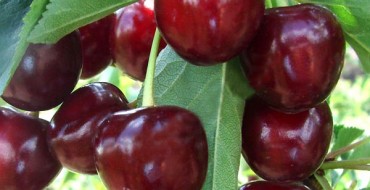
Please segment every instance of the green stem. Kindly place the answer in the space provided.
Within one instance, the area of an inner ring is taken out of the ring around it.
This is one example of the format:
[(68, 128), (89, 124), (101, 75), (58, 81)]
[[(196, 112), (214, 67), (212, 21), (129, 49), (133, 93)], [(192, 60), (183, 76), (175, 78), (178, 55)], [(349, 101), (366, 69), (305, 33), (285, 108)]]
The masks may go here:
[(324, 169), (342, 169), (353, 170), (357, 170), (370, 171), (370, 165), (357, 165), (355, 166), (346, 166), (332, 167), (328, 167)]
[(160, 34), (158, 29), (156, 29), (154, 37), (152, 44), (147, 70), (145, 79), (144, 83), (143, 96), (143, 101), (142, 106), (145, 107), (153, 106), (155, 105), (154, 100), (154, 81), (155, 67), (157, 55), (158, 55), (160, 38)]
[(139, 101), (135, 100), (134, 101), (129, 103), (128, 106), (130, 109), (133, 109), (137, 107), (137, 102)]
[(304, 180), (303, 179), (303, 184), (307, 186), (308, 187), (310, 188), (308, 189), (317, 190), (323, 190), (323, 188), (314, 175), (311, 175), (310, 177)]
[(340, 155), (345, 153), (356, 148), (369, 142), (370, 142), (370, 137), (367, 137), (362, 140), (347, 146), (341, 148), (335, 151), (331, 152), (328, 155), (327, 153), (326, 160), (328, 160), (333, 159)]
[(370, 170), (370, 165), (367, 164), (370, 164), (370, 158), (362, 158), (360, 159), (349, 160), (337, 161), (332, 161), (323, 163), (320, 169), (324, 170), (331, 169), (349, 169), (366, 170)]
[(314, 174), (315, 177), (320, 184), (322, 186), (323, 190), (333, 190), (329, 183), (325, 177), (317, 174)]
[(39, 112), (38, 111), (34, 112), (30, 111), (26, 111), (25, 114), (26, 114), (33, 117), (39, 118)]

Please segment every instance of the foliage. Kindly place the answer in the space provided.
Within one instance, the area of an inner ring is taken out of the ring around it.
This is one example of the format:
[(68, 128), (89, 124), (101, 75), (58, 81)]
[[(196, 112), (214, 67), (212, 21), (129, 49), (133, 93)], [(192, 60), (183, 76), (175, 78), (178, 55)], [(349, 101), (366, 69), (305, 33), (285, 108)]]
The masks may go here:
[(26, 40), (33, 27), (41, 16), (47, 1), (45, 0), (18, 0), (10, 1), (6, 0), (4, 1), (0, 1), (0, 6), (1, 10), (0, 17), (0, 56), (0, 93), (1, 95), (8, 81), (11, 77), (15, 71), (25, 51), (28, 46), (28, 42)]
[(118, 9), (132, 3), (136, 0), (120, 0), (98, 1), (93, 1), (57, 0), (50, 0), (50, 2), (47, 6), (45, 12), (43, 12), (43, 16), (30, 34), (28, 38), (29, 41), (35, 43), (54, 43), (67, 34), (68, 34), (82, 26), (106, 16), (110, 14)]

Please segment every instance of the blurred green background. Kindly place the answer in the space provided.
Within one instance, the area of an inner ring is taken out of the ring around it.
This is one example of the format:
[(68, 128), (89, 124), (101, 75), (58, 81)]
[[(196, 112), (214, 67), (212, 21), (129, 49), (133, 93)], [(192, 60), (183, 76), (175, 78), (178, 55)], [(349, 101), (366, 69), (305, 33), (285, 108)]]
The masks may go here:
[[(363, 73), (359, 60), (355, 53), (351, 48), (347, 46), (345, 61), (345, 65), (339, 82), (332, 94), (330, 98), (330, 102), (335, 124), (341, 124), (347, 127), (356, 127), (364, 130), (367, 137), (370, 133), (368, 125), (370, 121), (370, 76)], [(97, 175), (93, 176), (76, 174), (63, 169), (53, 182), (47, 189), (50, 190), (104, 190), (105, 188)], [(130, 102), (135, 100), (140, 90), (142, 84), (129, 78), (113, 67), (109, 67), (102, 73), (90, 80), (81, 80), (78, 84), (76, 88), (95, 81), (101, 81), (113, 83), (122, 90)], [(332, 172), (328, 172), (327, 175), (332, 183), (335, 190), (364, 189), (370, 189), (370, 172), (360, 172), (337, 170), (333, 170)], [(247, 166), (243, 158), (241, 158), (241, 162), (239, 176), (239, 181), (240, 185), (244, 184), (250, 179), (256, 179), (255, 175)], [(48, 120), (52, 117), (56, 109), (39, 113), (41, 118)], [(0, 106), (9, 106), (4, 103), (0, 98)], [(369, 145), (363, 148), (370, 149)]]

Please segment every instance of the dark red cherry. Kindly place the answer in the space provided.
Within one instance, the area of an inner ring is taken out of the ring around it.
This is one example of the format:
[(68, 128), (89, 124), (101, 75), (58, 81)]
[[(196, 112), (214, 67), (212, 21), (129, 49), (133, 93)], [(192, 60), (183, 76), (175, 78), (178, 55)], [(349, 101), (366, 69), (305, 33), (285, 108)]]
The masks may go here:
[(319, 168), (324, 159), (329, 147), (332, 133), (333, 123), (331, 112), (329, 107), (326, 102), (320, 104), (315, 107), (308, 110), (293, 114), (289, 114), (277, 111), (271, 108), (256, 95), (246, 101), (242, 129), (242, 152), (244, 157), (249, 165), (255, 173), (266, 180), (277, 181), (299, 181), (308, 177)]
[(113, 14), (99, 20), (89, 24), (80, 28), (79, 29), (80, 33), (82, 50), (83, 56), (83, 66), (81, 76), (82, 79), (90, 78), (98, 74), (106, 68), (112, 61), (110, 38), (111, 31), (115, 20), (115, 15)]
[(74, 32), (62, 38), (62, 39), (55, 44), (30, 44), (26, 51), (24, 56), (3, 94), (2, 97), (6, 102), (20, 109), (31, 111), (40, 111), (50, 109), (60, 104), (71, 92), (74, 88), (79, 78), (82, 65), (82, 59), (80, 42), (78, 32)]
[[(116, 66), (122, 70), (127, 74), (137, 80), (144, 81), (150, 52), (156, 26), (153, 9), (149, 6), (145, 6), (148, 4), (153, 4), (153, 0), (147, 0), (135, 3), (125, 7), (119, 11), (113, 32), (113, 53), (116, 64)], [(159, 50), (163, 49), (166, 44), (162, 39), (161, 41)]]
[(258, 28), (264, 12), (264, 0), (215, 0), (211, 1), (207, 0), (193, 0), (189, 1), (181, 0), (156, 0), (154, 10), (158, 27), (165, 41), (182, 57), (192, 63), (198, 65), (213, 65), (219, 63), (226, 62), (241, 52), (248, 45)]
[(200, 190), (204, 182), (207, 173), (208, 151), (206, 137), (203, 127), (198, 117), (191, 112), (182, 108), (171, 106), (162, 106), (158, 107), (153, 107), (143, 108), (117, 113), (105, 120), (101, 127), (98, 137), (95, 142), (97, 170), (101, 178), (108, 189), (139, 189), (144, 190), (148, 189)]
[(49, 126), (49, 122), (23, 114), (14, 111), (6, 108), (0, 108), (0, 185), (0, 189), (7, 190), (39, 190), (45, 188), (53, 179), (57, 175), (61, 168), (61, 165), (49, 151), (49, 149), (46, 138), (46, 131)]
[(241, 186), (239, 190), (310, 190), (309, 188), (301, 184), (297, 184), (293, 183), (292, 184), (288, 183), (279, 183), (268, 181), (252, 181), (254, 182), (250, 182), (242, 186)]
[(260, 28), (258, 34), (254, 39), (249, 49), (245, 50), (243, 53), (247, 76), (250, 84), (261, 98), (272, 106), (278, 109), (289, 112), (297, 112), (308, 109), (324, 101), (331, 92), (337, 83), (343, 66), (345, 43), (342, 30), (340, 25), (333, 14), (327, 9), (311, 4), (302, 4), (297, 6), (273, 8), (266, 11)]
[(51, 127), (48, 133), (49, 141), (50, 145), (54, 150), (58, 158), (64, 167), (73, 171), (86, 174), (96, 174), (96, 171), (94, 157), (94, 146), (93, 141), (99, 125), (107, 116), (116, 111), (128, 109), (127, 100), (121, 91), (116, 87), (108, 83), (92, 83), (76, 90), (68, 97), (57, 111), (51, 121)]

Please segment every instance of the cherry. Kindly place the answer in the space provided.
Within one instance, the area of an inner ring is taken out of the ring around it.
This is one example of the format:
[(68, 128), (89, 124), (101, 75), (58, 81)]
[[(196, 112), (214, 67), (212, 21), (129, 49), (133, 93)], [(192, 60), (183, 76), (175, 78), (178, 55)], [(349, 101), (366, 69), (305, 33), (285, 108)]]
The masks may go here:
[(254, 39), (249, 48), (242, 53), (246, 69), (246, 73), (250, 84), (261, 98), (275, 108), (288, 112), (297, 112), (306, 110), (324, 101), (334, 88), (339, 78), (343, 65), (345, 46), (345, 42), (342, 30), (340, 25), (333, 14), (327, 9), (311, 4), (302, 4), (297, 6), (273, 8), (266, 10), (261, 26), (257, 35)]
[(165, 189), (188, 190), (200, 190), (204, 182), (207, 173), (208, 151), (207, 143), (205, 133), (201, 123), (197, 116), (185, 109), (172, 106), (160, 106), (143, 108), (122, 112), (118, 112), (107, 119), (102, 125), (95, 141), (97, 170), (102, 180), (108, 189)]
[(96, 174), (96, 171), (94, 157), (94, 146), (93, 141), (99, 125), (108, 115), (116, 111), (128, 109), (126, 98), (118, 88), (108, 83), (92, 83), (76, 90), (68, 97), (57, 111), (51, 121), (51, 127), (48, 134), (50, 144), (63, 166), (75, 172), (87, 174)]
[(299, 184), (279, 183), (267, 181), (252, 181), (254, 182), (250, 182), (242, 186), (241, 186), (239, 190), (309, 190), (309, 188), (303, 185)]
[(83, 57), (83, 66), (81, 75), (80, 79), (85, 79), (90, 78), (98, 74), (106, 68), (112, 61), (111, 49), (110, 40), (110, 34), (115, 20), (115, 16), (116, 15), (112, 14), (97, 21), (89, 24), (80, 28), (79, 27), (80, 34)]
[(16, 112), (6, 108), (0, 108), (0, 185), (0, 189), (13, 190), (21, 190), (25, 189), (30, 190), (40, 190), (47, 186), (58, 173), (61, 168), (60, 164), (49, 151), (49, 149), (46, 138), (46, 131), (49, 126), (47, 121)]
[(39, 111), (51, 109), (61, 103), (71, 92), (75, 86), (79, 78), (82, 65), (82, 59), (80, 43), (78, 33), (74, 32), (62, 38), (62, 39), (55, 44), (30, 44), (26, 51), (24, 56), (3, 94), (2, 97), (6, 102), (20, 109), (31, 111)]
[[(153, 39), (156, 27), (154, 16), (154, 12), (152, 8), (146, 6), (146, 4), (151, 3), (153, 4), (153, 0), (147, 0), (138, 2), (125, 7), (118, 13), (113, 35), (113, 54), (116, 62), (116, 66), (135, 79), (142, 81), (144, 81)], [(161, 41), (159, 50), (163, 49), (166, 44), (162, 39)]]
[(154, 10), (158, 27), (165, 41), (182, 57), (192, 63), (198, 65), (212, 65), (227, 61), (238, 54), (248, 45), (258, 28), (264, 12), (264, 0), (216, 0), (212, 1), (204, 0), (187, 1), (179, 0), (156, 0)]
[(277, 111), (271, 108), (264, 102), (259, 97), (253, 96), (246, 101), (245, 106), (242, 130), (242, 152), (244, 157), (249, 165), (255, 173), (266, 180), (277, 181), (299, 181), (305, 179), (318, 169), (324, 159), (329, 147), (332, 133), (333, 123), (331, 112), (329, 107), (326, 102), (320, 104), (315, 107), (308, 110), (293, 114), (289, 114)]

